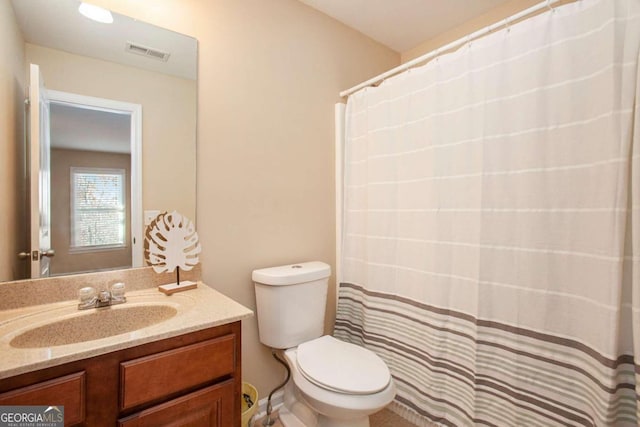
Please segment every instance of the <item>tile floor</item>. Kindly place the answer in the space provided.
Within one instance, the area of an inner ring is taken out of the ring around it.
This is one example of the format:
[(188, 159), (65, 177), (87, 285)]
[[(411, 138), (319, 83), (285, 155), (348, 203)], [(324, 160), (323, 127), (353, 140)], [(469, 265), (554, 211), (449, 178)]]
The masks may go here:
[[(415, 425), (407, 421), (393, 412), (388, 410), (383, 410), (375, 414), (370, 417), (370, 421), (371, 427), (415, 427)], [(253, 427), (262, 427), (262, 419), (254, 422)], [(282, 425), (278, 420), (272, 427), (282, 427)]]
[(370, 416), (370, 423), (371, 427), (415, 427), (415, 425), (406, 420), (395, 413), (389, 410), (383, 410), (379, 412)]

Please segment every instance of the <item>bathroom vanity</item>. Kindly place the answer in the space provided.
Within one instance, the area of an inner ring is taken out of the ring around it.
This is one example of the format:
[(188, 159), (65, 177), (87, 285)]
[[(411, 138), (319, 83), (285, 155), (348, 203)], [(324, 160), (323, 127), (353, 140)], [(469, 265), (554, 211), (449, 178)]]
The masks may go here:
[[(65, 426), (143, 426), (182, 425), (205, 426), (239, 426), (241, 397), (241, 319), (251, 316), (252, 311), (200, 283), (197, 289), (168, 297), (152, 288), (127, 293), (128, 303), (88, 313), (78, 313), (75, 301), (65, 301), (0, 311), (0, 405), (64, 405)], [(148, 311), (165, 313), (151, 321), (139, 318), (149, 316)], [(84, 323), (82, 330), (94, 330), (97, 337), (86, 336), (76, 327)], [(55, 345), (49, 346), (47, 336), (53, 336)]]
[(240, 323), (234, 323), (159, 341), (5, 379), (0, 382), (0, 405), (64, 405), (66, 425), (111, 426), (159, 426), (172, 421), (181, 425), (224, 426), (238, 425), (237, 417), (240, 413), (240, 396), (235, 391), (241, 389), (240, 366)]

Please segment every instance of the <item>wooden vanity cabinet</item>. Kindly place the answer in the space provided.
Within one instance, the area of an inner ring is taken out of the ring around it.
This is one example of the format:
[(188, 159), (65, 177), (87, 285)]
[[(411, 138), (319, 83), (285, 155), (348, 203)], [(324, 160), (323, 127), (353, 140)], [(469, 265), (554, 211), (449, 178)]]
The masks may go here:
[(223, 427), (231, 424), (233, 419), (233, 384), (230, 380), (223, 383), (201, 389), (197, 391), (162, 404), (157, 405), (120, 420), (117, 427), (154, 427), (166, 425), (177, 426), (218, 426)]
[(241, 414), (241, 336), (240, 321), (207, 329), (74, 362), (0, 380), (0, 405), (65, 405), (65, 425), (80, 426), (158, 427), (172, 425), (200, 427), (216, 426), (225, 427), (240, 426)]
[(74, 373), (58, 377), (45, 381), (41, 381), (31, 385), (25, 386), (0, 394), (0, 405), (44, 405), (48, 401), (55, 402), (50, 406), (64, 406), (65, 412), (65, 424), (72, 425), (81, 425), (85, 418), (85, 394), (86, 376), (84, 371)]

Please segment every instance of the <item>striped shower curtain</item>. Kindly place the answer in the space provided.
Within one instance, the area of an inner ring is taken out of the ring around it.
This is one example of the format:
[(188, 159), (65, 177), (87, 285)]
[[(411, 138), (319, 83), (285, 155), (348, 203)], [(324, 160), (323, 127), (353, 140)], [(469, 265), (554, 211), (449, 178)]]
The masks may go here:
[(581, 0), (554, 9), (471, 43), (453, 52), (351, 96), (347, 104), (342, 259), (335, 336), (371, 348), (387, 362), (399, 390), (392, 409), (419, 425), (468, 426), (638, 426), (640, 418), (640, 103), (638, 69), (640, 38), (640, 0)]

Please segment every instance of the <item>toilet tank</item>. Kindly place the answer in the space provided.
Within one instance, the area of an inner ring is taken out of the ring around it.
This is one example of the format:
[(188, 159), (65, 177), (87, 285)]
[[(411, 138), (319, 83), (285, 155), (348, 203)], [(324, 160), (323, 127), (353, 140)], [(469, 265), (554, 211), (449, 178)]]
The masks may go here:
[(252, 277), (255, 287), (257, 313), (260, 341), (271, 348), (284, 349), (295, 347), (300, 344), (323, 335), (326, 303), (329, 277), (331, 272), (330, 266), (318, 261), (253, 270)]

